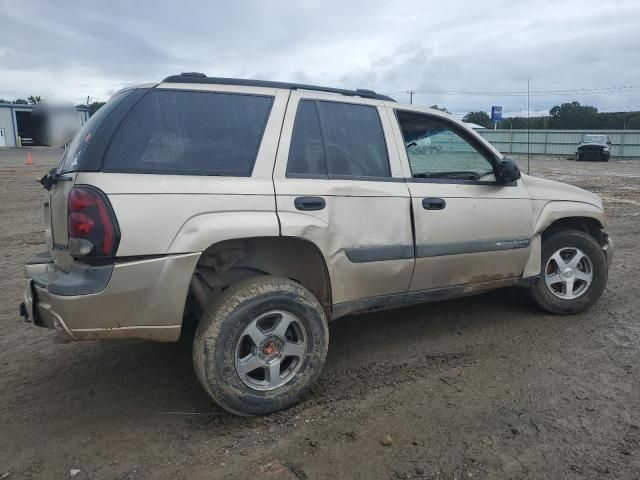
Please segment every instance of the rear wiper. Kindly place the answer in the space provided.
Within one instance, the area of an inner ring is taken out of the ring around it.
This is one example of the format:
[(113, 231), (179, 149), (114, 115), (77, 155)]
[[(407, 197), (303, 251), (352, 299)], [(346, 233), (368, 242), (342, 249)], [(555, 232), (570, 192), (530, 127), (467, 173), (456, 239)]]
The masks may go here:
[(70, 177), (66, 177), (61, 174), (57, 172), (57, 168), (53, 167), (55, 168), (50, 169), (48, 173), (43, 176), (38, 182), (47, 190), (51, 190), (52, 186), (56, 184), (60, 181), (70, 181), (73, 179)]

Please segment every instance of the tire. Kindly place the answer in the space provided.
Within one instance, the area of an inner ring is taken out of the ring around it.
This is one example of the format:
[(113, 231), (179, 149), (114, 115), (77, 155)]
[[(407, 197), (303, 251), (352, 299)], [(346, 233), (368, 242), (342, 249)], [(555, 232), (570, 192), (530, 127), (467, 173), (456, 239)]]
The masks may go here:
[[(211, 398), (224, 409), (237, 415), (246, 416), (264, 415), (290, 407), (297, 402), (318, 377), (326, 357), (329, 340), (327, 320), (322, 306), (310, 292), (296, 282), (284, 278), (261, 276), (243, 280), (231, 286), (204, 312), (196, 331), (193, 347), (194, 368), (200, 382)], [(296, 350), (294, 356), (285, 356), (291, 350)], [(277, 365), (275, 373), (271, 373), (271, 365)], [(280, 336), (278, 328), (287, 328)], [(256, 370), (244, 371), (257, 365)]]
[[(593, 305), (600, 297), (607, 283), (608, 269), (606, 258), (602, 248), (594, 238), (584, 232), (576, 230), (562, 230), (554, 233), (544, 240), (542, 246), (542, 270), (540, 279), (531, 291), (533, 298), (539, 306), (550, 313), (559, 314), (572, 314), (584, 311)], [(581, 253), (585, 256), (587, 260), (582, 260), (569, 272), (565, 272), (572, 260), (579, 258), (570, 256), (572, 252)], [(552, 258), (557, 252), (561, 252), (560, 261), (564, 255), (568, 258), (567, 263), (561, 265)], [(571, 294), (569, 288), (564, 282), (568, 281), (567, 276), (572, 279)], [(590, 273), (592, 281), (583, 280), (579, 277), (588, 278)], [(559, 283), (552, 283), (557, 279), (561, 279)], [(569, 298), (574, 294), (576, 298)]]

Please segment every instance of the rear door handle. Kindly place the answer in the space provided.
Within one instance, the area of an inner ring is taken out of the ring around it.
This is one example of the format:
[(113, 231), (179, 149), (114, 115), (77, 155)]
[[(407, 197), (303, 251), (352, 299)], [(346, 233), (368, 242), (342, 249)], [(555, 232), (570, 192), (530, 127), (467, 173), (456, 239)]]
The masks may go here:
[(440, 198), (424, 198), (422, 201), (422, 205), (424, 209), (429, 210), (441, 210), (446, 207), (446, 203), (444, 199)]
[(299, 197), (294, 200), (294, 204), (296, 209), (306, 211), (314, 211), (321, 210), (325, 208), (326, 204), (325, 200), (321, 197)]

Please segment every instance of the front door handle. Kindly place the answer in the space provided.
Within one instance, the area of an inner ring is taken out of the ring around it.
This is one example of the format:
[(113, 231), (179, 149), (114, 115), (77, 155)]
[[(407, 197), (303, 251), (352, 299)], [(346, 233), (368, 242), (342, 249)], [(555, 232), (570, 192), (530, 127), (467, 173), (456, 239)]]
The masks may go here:
[(315, 211), (324, 209), (326, 205), (324, 198), (320, 197), (297, 197), (294, 201), (295, 208), (299, 210), (308, 211)]
[(424, 209), (429, 210), (441, 210), (446, 207), (446, 203), (444, 199), (440, 198), (424, 198), (422, 201), (422, 205)]

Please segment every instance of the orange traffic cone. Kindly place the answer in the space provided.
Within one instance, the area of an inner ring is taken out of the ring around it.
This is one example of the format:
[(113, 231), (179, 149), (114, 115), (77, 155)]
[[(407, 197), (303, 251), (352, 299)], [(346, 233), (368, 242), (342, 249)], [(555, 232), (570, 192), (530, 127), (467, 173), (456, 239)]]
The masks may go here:
[(32, 166), (33, 165), (33, 161), (32, 154), (29, 150), (27, 153), (26, 161), (26, 165), (28, 166)]

